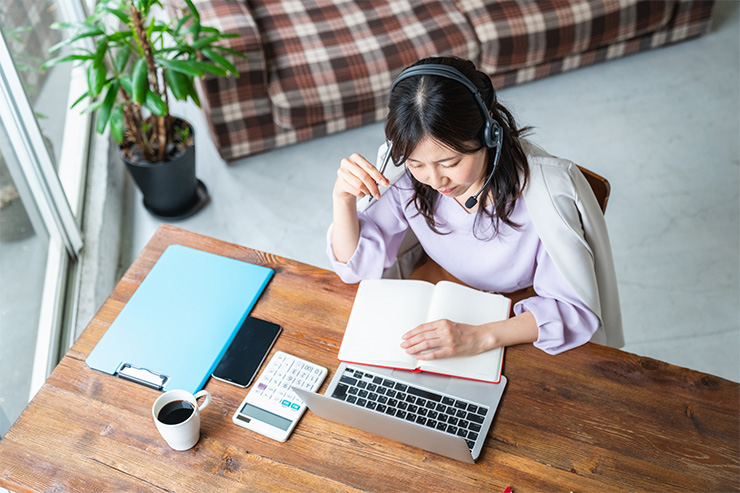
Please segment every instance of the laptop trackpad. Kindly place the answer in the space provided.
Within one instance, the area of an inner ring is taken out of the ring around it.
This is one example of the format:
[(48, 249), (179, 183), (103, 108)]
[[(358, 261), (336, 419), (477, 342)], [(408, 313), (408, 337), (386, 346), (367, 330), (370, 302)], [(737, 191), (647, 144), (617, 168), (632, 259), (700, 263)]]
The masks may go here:
[(452, 378), (448, 376), (434, 374), (426, 372), (413, 372), (405, 370), (394, 370), (391, 373), (391, 377), (405, 381), (411, 384), (443, 392), (447, 390), (449, 384)]

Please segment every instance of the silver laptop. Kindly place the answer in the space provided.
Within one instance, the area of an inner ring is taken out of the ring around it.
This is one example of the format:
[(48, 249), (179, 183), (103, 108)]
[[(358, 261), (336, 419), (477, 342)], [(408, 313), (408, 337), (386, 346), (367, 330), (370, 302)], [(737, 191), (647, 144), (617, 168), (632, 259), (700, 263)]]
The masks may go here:
[(342, 362), (338, 368), (324, 395), (293, 389), (314, 413), (326, 419), (373, 433), (461, 461), (473, 463), (479, 456), (507, 382), (502, 375), (500, 383), (494, 384), (432, 374), (382, 368)]

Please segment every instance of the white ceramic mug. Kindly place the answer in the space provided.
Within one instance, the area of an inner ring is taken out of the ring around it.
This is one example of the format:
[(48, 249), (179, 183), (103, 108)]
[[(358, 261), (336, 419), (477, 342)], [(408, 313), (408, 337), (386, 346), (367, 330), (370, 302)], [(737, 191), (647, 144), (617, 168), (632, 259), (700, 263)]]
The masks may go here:
[[(209, 392), (202, 390), (194, 395), (184, 390), (172, 390), (163, 394), (156, 399), (152, 408), (152, 415), (156, 426), (162, 436), (171, 448), (179, 451), (191, 449), (198, 441), (200, 436), (200, 412), (210, 404), (212, 398)], [(201, 397), (206, 397), (202, 405), (198, 406), (197, 400)]]

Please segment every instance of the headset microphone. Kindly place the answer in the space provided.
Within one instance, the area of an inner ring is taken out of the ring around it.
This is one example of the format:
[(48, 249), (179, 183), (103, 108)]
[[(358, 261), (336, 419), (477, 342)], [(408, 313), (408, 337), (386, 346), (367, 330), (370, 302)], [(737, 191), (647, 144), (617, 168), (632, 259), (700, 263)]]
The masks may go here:
[(496, 153), (494, 159), (492, 170), (483, 186), (475, 195), (468, 198), (465, 203), (465, 208), (471, 209), (477, 205), (478, 197), (488, 185), (492, 178), (498, 164), (500, 158), (501, 146), (502, 148), (503, 133), (499, 124), (494, 119), (493, 124), (493, 133), (495, 134), (496, 142), (495, 146), (496, 148)]

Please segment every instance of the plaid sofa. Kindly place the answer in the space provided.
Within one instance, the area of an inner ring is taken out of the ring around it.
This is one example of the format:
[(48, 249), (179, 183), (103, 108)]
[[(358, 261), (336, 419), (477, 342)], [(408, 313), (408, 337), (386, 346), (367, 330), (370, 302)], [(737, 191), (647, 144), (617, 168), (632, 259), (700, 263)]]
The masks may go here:
[(247, 58), (234, 60), (241, 74), (239, 78), (205, 77), (201, 83), (202, 105), (213, 139), (222, 157), (227, 161), (382, 120), (386, 115), (387, 93), (395, 77), (407, 66), (421, 58), (434, 55), (453, 55), (473, 60), (479, 68), (490, 75), (495, 87), (499, 89), (698, 36), (708, 31), (714, 1), (693, 0), (393, 0), (386, 2), (361, 0), (195, 0), (203, 24), (243, 35), (229, 40), (229, 46), (246, 54)]

